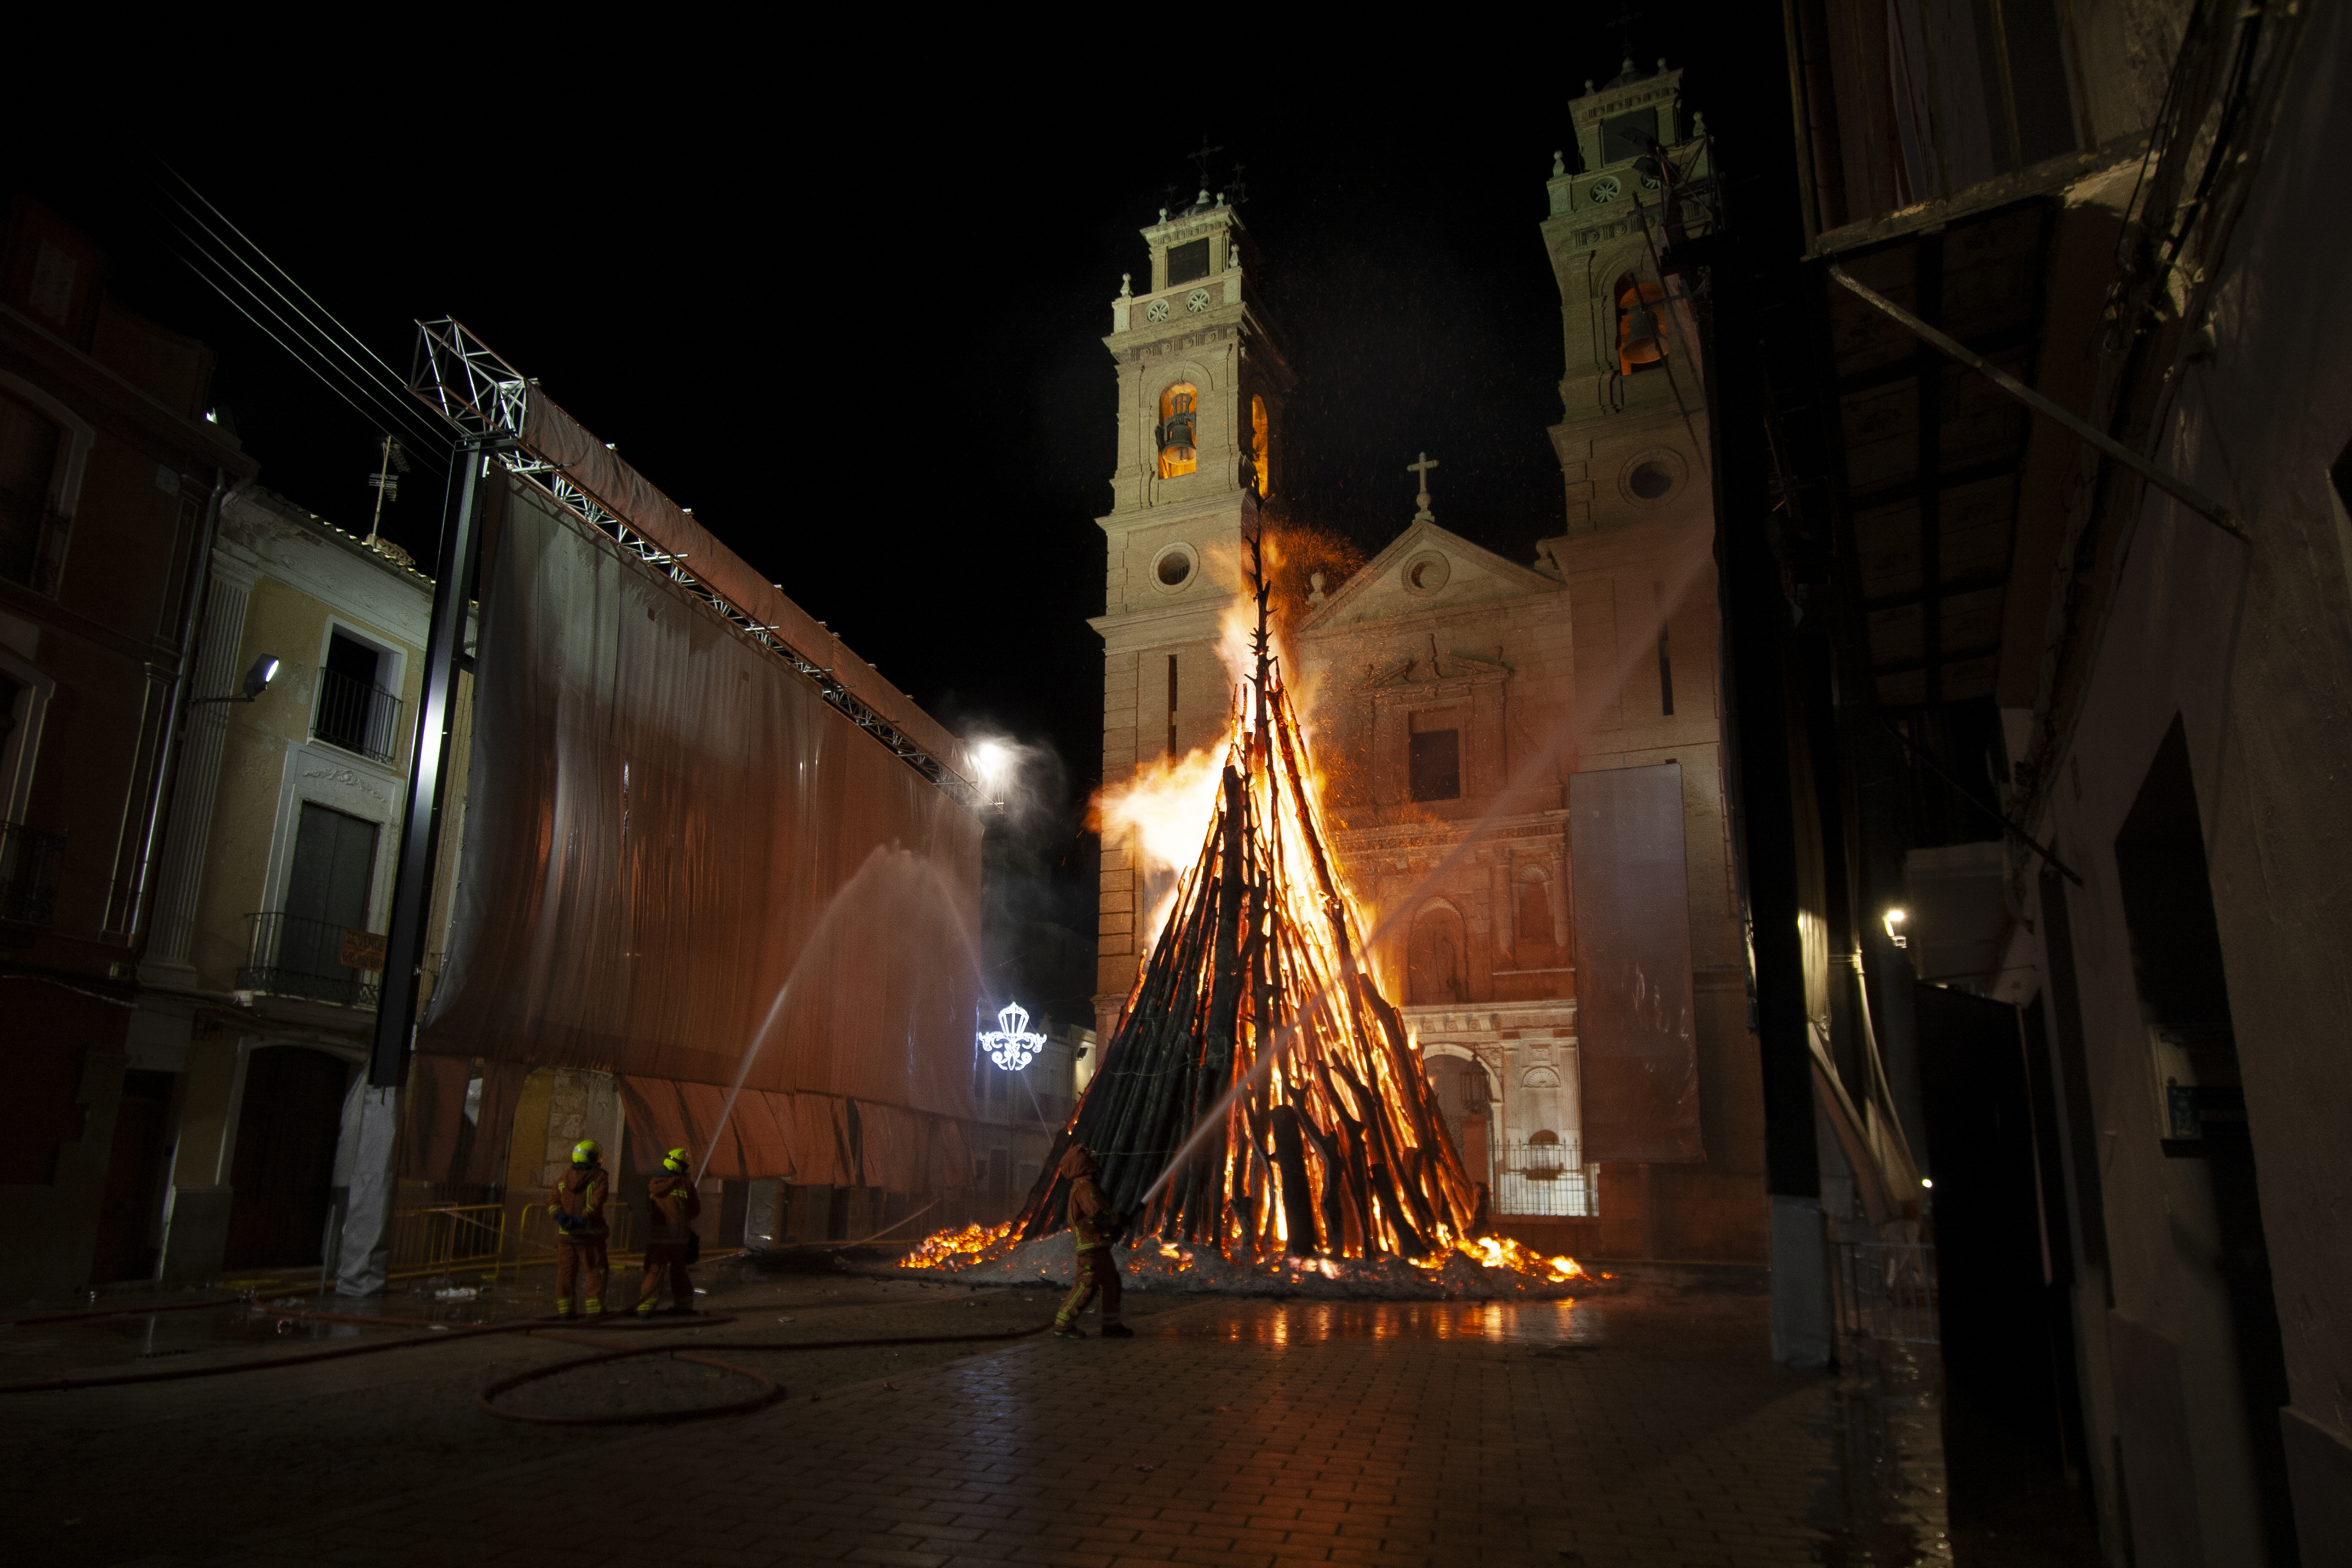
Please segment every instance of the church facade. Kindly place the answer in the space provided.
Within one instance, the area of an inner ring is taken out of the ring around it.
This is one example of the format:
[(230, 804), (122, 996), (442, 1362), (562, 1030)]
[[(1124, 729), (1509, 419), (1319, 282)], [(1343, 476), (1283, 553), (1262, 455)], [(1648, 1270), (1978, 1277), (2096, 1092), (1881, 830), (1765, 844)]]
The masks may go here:
[[(1682, 116), (1678, 71), (1629, 71), (1573, 104), (1579, 156), (1557, 159), (1542, 231), (1563, 300), (1563, 420), (1548, 432), (1563, 470), (1563, 513), (1532, 564), (1507, 561), (1438, 523), (1443, 454), (1403, 467), (1422, 490), (1405, 530), (1349, 577), (1288, 596), (1282, 637), (1327, 784), (1326, 808), (1349, 882), (1364, 908), (1382, 991), (1402, 1006), (1496, 1227), (1594, 1256), (1762, 1260), (1767, 1244), (1760, 1100), (1724, 807), (1708, 438), (1700, 340), (1683, 279), (1661, 274), (1635, 201), (1706, 173), (1706, 139)], [(1107, 343), (1118, 363), (1122, 413), (1107, 541), (1105, 788), (1223, 739), (1231, 697), (1219, 628), (1239, 600), (1253, 498), (1281, 494), (1281, 402), (1292, 376), (1245, 268), (1247, 237), (1237, 213), (1204, 199), (1147, 230), (1149, 289), (1122, 290)], [(1108, 1039), (1143, 957), (1158, 889), (1136, 843), (1105, 837), (1097, 1028)]]

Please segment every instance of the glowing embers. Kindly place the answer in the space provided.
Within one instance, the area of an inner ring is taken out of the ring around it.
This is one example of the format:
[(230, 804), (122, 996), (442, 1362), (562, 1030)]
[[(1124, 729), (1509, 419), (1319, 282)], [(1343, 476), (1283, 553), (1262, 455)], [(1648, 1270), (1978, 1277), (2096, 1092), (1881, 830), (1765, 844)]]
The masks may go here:
[(1024, 1068), (1047, 1042), (1045, 1035), (1027, 1031), (1029, 1014), (1016, 1003), (1010, 1003), (998, 1013), (999, 1029), (981, 1032), (977, 1037), (978, 1044), (998, 1068), (1015, 1072)]
[[(1429, 1257), (1409, 1259), (1390, 1254), (1351, 1259), (1321, 1255), (1229, 1258), (1213, 1247), (1148, 1237), (1123, 1242), (1114, 1253), (1123, 1276), (1131, 1288), (1204, 1293), (1379, 1300), (1563, 1300), (1606, 1289), (1570, 1257), (1545, 1258), (1515, 1241), (1495, 1236), (1463, 1241)], [(1004, 1226), (987, 1229), (974, 1226), (932, 1237), (901, 1261), (900, 1267), (947, 1275), (966, 1285), (1066, 1283), (1074, 1261), (1068, 1239), (1057, 1234), (1018, 1242)]]
[(925, 1238), (899, 1260), (898, 1267), (908, 1268), (956, 1268), (978, 1262), (1003, 1243), (1011, 1227), (1008, 1224), (987, 1228), (975, 1224), (955, 1230), (943, 1230)]

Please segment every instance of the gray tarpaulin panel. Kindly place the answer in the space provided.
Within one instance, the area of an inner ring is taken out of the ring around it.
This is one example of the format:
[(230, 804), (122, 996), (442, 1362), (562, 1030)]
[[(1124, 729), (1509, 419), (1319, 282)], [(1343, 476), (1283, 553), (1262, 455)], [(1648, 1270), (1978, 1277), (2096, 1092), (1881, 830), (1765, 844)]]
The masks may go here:
[[(969, 1162), (929, 1161), (921, 1133), (962, 1146), (940, 1121), (971, 1119), (981, 826), (971, 815), (851, 721), (777, 658), (749, 646), (705, 606), (527, 487), (515, 486), (484, 575), (485, 591), (464, 847), (446, 960), (419, 1048), (499, 1062), (582, 1068), (698, 1086), (673, 1121), (707, 1136), (723, 1085), (762, 1092), (728, 1156), (747, 1176), (787, 1175), (803, 1159), (831, 1173), (838, 1158), (781, 1125), (775, 1096), (897, 1108), (905, 1131), (870, 1183), (896, 1187), (927, 1173), (969, 1182)], [(792, 1121), (831, 1132), (824, 1114)]]
[(1675, 1163), (1704, 1160), (1696, 1066), (1681, 768), (1670, 764), (1576, 773), (1570, 778), (1570, 850), (1578, 970), (1578, 1009), (1584, 1159), (1598, 1163)]
[(941, 763), (969, 779), (973, 775), (961, 742), (703, 526), (534, 385), (529, 395), (522, 439), (524, 446), (562, 471), (564, 478), (680, 563), (684, 569), (741, 612), (772, 630), (805, 658), (832, 672), (840, 683)]

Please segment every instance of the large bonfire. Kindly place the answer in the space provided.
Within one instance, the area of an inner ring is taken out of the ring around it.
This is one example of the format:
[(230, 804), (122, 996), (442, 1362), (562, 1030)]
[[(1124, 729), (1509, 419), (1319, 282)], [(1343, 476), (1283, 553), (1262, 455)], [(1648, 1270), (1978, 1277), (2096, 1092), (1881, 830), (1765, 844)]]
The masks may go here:
[(1379, 1294), (1551, 1294), (1584, 1274), (1570, 1258), (1542, 1258), (1510, 1239), (1475, 1236), (1478, 1195), (1453, 1144), (1402, 1019), (1368, 973), (1363, 922), (1336, 868), (1318, 811), (1311, 761), (1269, 634), (1269, 595), (1261, 539), (1250, 544), (1255, 623), (1208, 829), (1096, 1073), (1017, 1217), (1003, 1226), (942, 1232), (919, 1244), (902, 1266), (1006, 1279), (1032, 1279), (1053, 1257), (1039, 1244), (1065, 1227), (1068, 1183), (1057, 1167), (1074, 1140), (1097, 1152), (1106, 1196), (1131, 1220), (1122, 1262), (1141, 1279), (1207, 1288), (1300, 1287)]

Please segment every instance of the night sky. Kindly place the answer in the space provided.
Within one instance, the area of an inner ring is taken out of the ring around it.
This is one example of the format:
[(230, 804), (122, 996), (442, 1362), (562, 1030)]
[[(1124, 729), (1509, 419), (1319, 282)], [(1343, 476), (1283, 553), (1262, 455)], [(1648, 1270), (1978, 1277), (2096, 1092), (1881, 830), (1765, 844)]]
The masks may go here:
[[(356, 412), (174, 257), (157, 196), (164, 158), (350, 330), (404, 373), (418, 318), (454, 314), (952, 728), (992, 727), (1060, 752), (1074, 808), (1098, 771), (1103, 540), (1093, 520), (1109, 505), (1114, 379), (1101, 340), (1121, 273), (1149, 267), (1138, 229), (1197, 186), (1186, 150), (1213, 141), (1213, 186), (1244, 163), (1262, 283), (1299, 384), (1284, 433), (1292, 512), (1376, 551), (1410, 521), (1414, 453), (1429, 451), (1440, 523), (1517, 562), (1559, 525), (1560, 482), (1544, 430), (1559, 418), (1559, 305), (1538, 232), (1553, 149), (1572, 149), (1568, 100), (1618, 68), (1617, 7), (1558, 7), (1478, 43), (1348, 28), (1349, 55), (1257, 45), (1164, 62), (1099, 18), (965, 68), (849, 53), (772, 55), (710, 39), (709, 79), (690, 85), (673, 57), (650, 98), (558, 68), (471, 70), (464, 94), (431, 88), (425, 66), (205, 88), (167, 116), (48, 105), (11, 134), (0, 175), (89, 228), (112, 253), (117, 297), (219, 352), (213, 393), (261, 466), (260, 482), (348, 528), (365, 531), (380, 416)], [(1653, 7), (1632, 26), (1635, 58), (1687, 66), (1685, 102), (1707, 115), (1749, 244), (1793, 250), (1790, 122), (1778, 6)], [(443, 489), (422, 448), (386, 531), (429, 563)]]

